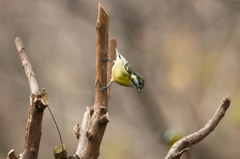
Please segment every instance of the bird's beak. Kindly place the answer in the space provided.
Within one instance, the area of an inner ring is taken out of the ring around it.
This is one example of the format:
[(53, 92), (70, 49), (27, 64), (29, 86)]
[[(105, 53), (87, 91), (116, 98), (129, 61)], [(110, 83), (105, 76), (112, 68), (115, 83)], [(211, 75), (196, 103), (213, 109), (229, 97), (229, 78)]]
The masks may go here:
[(138, 87), (138, 92), (141, 93), (141, 89), (139, 88)]

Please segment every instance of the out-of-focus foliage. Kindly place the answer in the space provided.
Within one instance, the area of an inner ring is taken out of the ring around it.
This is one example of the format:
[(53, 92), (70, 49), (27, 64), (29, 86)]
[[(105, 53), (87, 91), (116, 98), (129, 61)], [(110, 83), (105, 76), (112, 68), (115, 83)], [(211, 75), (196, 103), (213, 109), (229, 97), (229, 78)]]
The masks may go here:
[(171, 130), (167, 130), (163, 131), (160, 137), (161, 141), (166, 144), (170, 148), (171, 146), (182, 138), (183, 138), (182, 134), (180, 132), (173, 130), (169, 129)]
[[(162, 130), (175, 129), (186, 135), (199, 129), (207, 122), (214, 113), (226, 93), (230, 93), (232, 104), (227, 114), (215, 131), (199, 144), (189, 151), (192, 159), (213, 158), (223, 159), (227, 158), (238, 159), (240, 155), (239, 147), (240, 115), (239, 101), (240, 87), (239, 83), (240, 69), (240, 38), (240, 1), (234, 0), (154, 0), (122, 1), (100, 0), (110, 17), (109, 36), (117, 38), (119, 50), (135, 70), (145, 78), (145, 87), (140, 95), (135, 89), (112, 84), (111, 98), (109, 103), (110, 121), (106, 130), (101, 147), (100, 159), (143, 159), (150, 159), (163, 158), (169, 150), (159, 140)], [(10, 149), (14, 148), (17, 154), (23, 150), (25, 130), (29, 102), (28, 98), (30, 94), (29, 88), (14, 42), (15, 36), (21, 36), (40, 86), (46, 88), (50, 99), (50, 106), (59, 125), (65, 145), (69, 154), (73, 154), (76, 149), (77, 141), (73, 132), (73, 128), (76, 123), (80, 122), (86, 106), (91, 106), (94, 102), (95, 59), (96, 49), (96, 37), (97, 1), (77, 0), (24, 0), (20, 1), (10, 0), (0, 0), (0, 118), (0, 158), (6, 156)], [(54, 124), (47, 109), (44, 114), (42, 139), (40, 144), (39, 159), (53, 158), (53, 147), (60, 144)]]

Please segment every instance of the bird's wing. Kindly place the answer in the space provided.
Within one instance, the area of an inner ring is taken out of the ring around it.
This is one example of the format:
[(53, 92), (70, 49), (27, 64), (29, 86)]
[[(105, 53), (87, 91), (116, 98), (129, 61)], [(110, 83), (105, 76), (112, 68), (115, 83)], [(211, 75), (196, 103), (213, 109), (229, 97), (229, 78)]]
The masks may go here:
[(120, 59), (123, 63), (123, 65), (126, 63), (128, 63), (126, 59), (119, 53), (117, 49), (116, 50), (116, 61)]
[(133, 69), (132, 68), (129, 64), (127, 60), (117, 51), (117, 48), (116, 50), (116, 60), (121, 60), (124, 67), (126, 71), (130, 74), (134, 73), (133, 72)]

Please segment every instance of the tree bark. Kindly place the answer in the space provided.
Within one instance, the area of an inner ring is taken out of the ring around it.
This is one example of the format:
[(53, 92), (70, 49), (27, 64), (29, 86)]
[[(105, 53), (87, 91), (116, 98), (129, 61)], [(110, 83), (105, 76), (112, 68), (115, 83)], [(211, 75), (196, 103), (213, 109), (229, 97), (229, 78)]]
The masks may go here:
[[(36, 159), (38, 155), (38, 153), (40, 142), (42, 131), (42, 121), (44, 109), (48, 106), (48, 98), (45, 90), (42, 94), (40, 93), (36, 77), (34, 73), (30, 62), (27, 55), (21, 39), (18, 36), (15, 40), (15, 43), (21, 59), (23, 68), (24, 68), (28, 81), (30, 88), (31, 93), (30, 98), (30, 105), (29, 109), (27, 125), (26, 124), (25, 141), (24, 149), (23, 151), (19, 156), (20, 159)], [(12, 150), (8, 153), (12, 156), (14, 156), (14, 150)], [(11, 157), (11, 159), (14, 159), (14, 157)]]
[[(108, 48), (108, 58), (112, 60), (115, 60), (116, 52), (117, 44), (117, 40), (115, 38), (111, 38), (109, 41)], [(107, 65), (107, 71), (108, 69), (107, 76), (107, 83), (108, 81), (108, 84), (111, 79), (112, 72), (112, 68), (114, 64), (113, 62), (108, 62)], [(110, 86), (107, 90), (108, 99), (110, 96), (111, 84)]]
[[(76, 153), (75, 158), (88, 159), (97, 159), (99, 155), (99, 151), (101, 142), (108, 122), (109, 122), (108, 111), (107, 112), (108, 104), (108, 100), (107, 91), (101, 91), (100, 88), (107, 85), (107, 62), (102, 59), (109, 57), (108, 56), (108, 30), (109, 16), (99, 3), (98, 10), (98, 14), (96, 30), (97, 32), (97, 41), (96, 48), (97, 46), (96, 57), (96, 66), (95, 89), (95, 102), (94, 106), (86, 111), (81, 125), (85, 130), (81, 130), (82, 134), (80, 134), (79, 144)], [(87, 136), (87, 142), (85, 141)]]

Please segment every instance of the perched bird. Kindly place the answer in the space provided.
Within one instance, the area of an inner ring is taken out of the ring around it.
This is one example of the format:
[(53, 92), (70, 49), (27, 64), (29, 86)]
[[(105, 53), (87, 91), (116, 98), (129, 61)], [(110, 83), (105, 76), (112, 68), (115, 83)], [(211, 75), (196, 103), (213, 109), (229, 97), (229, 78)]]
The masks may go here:
[(112, 82), (115, 82), (123, 86), (132, 87), (136, 88), (138, 90), (139, 94), (140, 92), (144, 86), (144, 80), (142, 76), (133, 71), (132, 67), (129, 65), (127, 61), (116, 49), (116, 58), (117, 59), (113, 60), (106, 58), (103, 60), (107, 61), (114, 62), (114, 64), (112, 68), (112, 73), (110, 81), (106, 86), (100, 89), (100, 90), (105, 90), (110, 86)]

